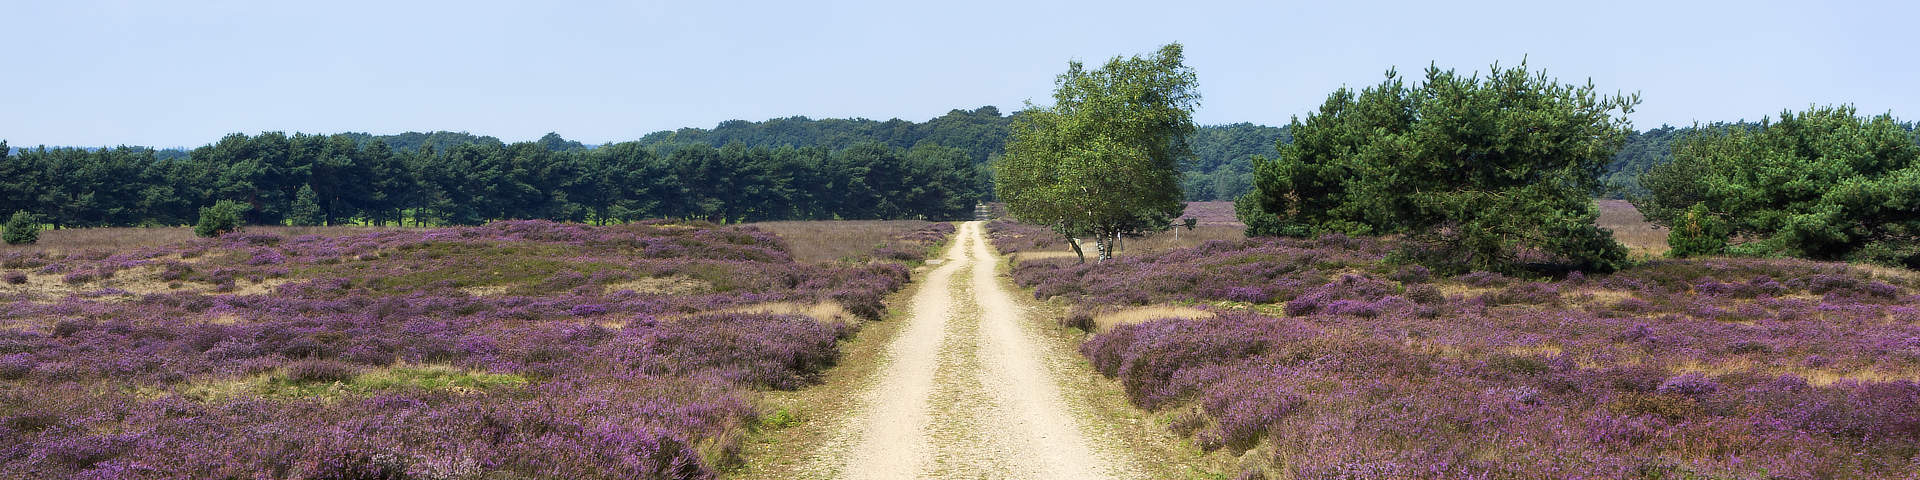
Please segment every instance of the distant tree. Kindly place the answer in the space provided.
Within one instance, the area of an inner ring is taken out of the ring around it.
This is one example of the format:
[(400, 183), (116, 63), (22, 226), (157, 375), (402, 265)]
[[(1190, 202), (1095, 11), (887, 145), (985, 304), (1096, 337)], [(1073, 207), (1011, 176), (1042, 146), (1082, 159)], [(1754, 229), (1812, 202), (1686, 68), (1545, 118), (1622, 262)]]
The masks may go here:
[(415, 202), (418, 195), (418, 183), (417, 174), (408, 168), (403, 154), (396, 154), (384, 141), (376, 140), (366, 145), (365, 156), (370, 160), (365, 169), (368, 176), (367, 191), (362, 210), (367, 219), (376, 224), (398, 223), (403, 220), (404, 209)]
[(1730, 253), (1749, 255), (1780, 255), (1829, 260), (1850, 260), (1920, 268), (1920, 151), (1908, 126), (1887, 115), (1861, 117), (1852, 106), (1816, 107), (1804, 112), (1783, 112), (1778, 122), (1703, 128), (1676, 144), (1671, 163), (1654, 167), (1639, 178), (1649, 194), (1631, 199), (1654, 223), (1680, 229), (1703, 214), (1726, 221), (1728, 236), (1738, 242), (1727, 247)]
[(1425, 81), (1409, 88), (1393, 70), (1382, 83), (1355, 93), (1343, 87), (1332, 94), (1318, 112), (1290, 124), (1292, 142), (1279, 145), (1279, 158), (1255, 161), (1255, 191), (1242, 198), (1240, 212), (1252, 235), (1307, 235), (1325, 233), (1408, 236), (1411, 257), (1445, 270), (1510, 270), (1518, 267), (1519, 254), (1531, 250), (1555, 256), (1585, 269), (1603, 271), (1622, 266), (1626, 251), (1594, 223), (1598, 212), (1591, 195), (1599, 189), (1598, 176), (1630, 130), (1624, 117), (1638, 101), (1637, 96), (1604, 96), (1592, 87), (1560, 84), (1543, 74), (1529, 74), (1524, 61), (1517, 69), (1494, 66), (1485, 78), (1429, 67)]
[(1165, 230), (1184, 207), (1177, 174), (1182, 161), (1193, 155), (1186, 139), (1195, 129), (1190, 116), (1198, 101), (1193, 70), (1183, 64), (1183, 47), (1177, 43), (1166, 45), (1151, 57), (1113, 58), (1100, 69), (1088, 71), (1076, 60), (1056, 79), (1055, 106), (1044, 108), (1030, 106), (1015, 120), (1006, 154), (994, 165), (997, 197), (1006, 203), (1010, 214), (1023, 220), (1052, 227), (1054, 231), (1070, 238), (1088, 236), (1095, 237), (1099, 259), (1109, 259), (1116, 235)]
[(554, 152), (558, 152), (580, 150), (584, 150), (586, 147), (578, 141), (567, 140), (556, 133), (550, 132), (541, 137), (536, 143), (542, 148)]
[[(40, 220), (37, 216), (25, 211), (16, 211), (10, 217), (3, 227), (3, 231), (0, 231), (0, 239), (10, 245), (20, 245), (33, 244), (37, 242), (40, 228)], [(1, 148), (5, 144), (0, 144)]]
[(1678, 258), (1705, 255), (1715, 255), (1725, 253), (1729, 238), (1729, 231), (1726, 223), (1709, 212), (1703, 203), (1695, 203), (1669, 229), (1668, 243), (1670, 247), (1669, 255)]
[(318, 198), (311, 186), (302, 186), (298, 191), (292, 204), (288, 219), (294, 226), (317, 226), (325, 224), (326, 220), (325, 215), (318, 202)]
[(250, 208), (245, 203), (223, 200), (214, 205), (201, 208), (199, 212), (199, 220), (194, 229), (197, 236), (206, 237), (213, 237), (226, 233), (238, 231), (243, 224), (245, 212)]
[(920, 145), (905, 154), (911, 186), (900, 193), (904, 197), (908, 216), (937, 221), (970, 218), (976, 203), (980, 197), (978, 171), (962, 149), (935, 145)]

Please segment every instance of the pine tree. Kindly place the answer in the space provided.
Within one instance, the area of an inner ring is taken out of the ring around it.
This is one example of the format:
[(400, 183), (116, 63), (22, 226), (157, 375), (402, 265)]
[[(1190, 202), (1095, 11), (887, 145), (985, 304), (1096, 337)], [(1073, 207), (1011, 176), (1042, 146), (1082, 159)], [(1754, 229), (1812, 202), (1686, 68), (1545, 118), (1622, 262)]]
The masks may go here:
[(298, 191), (291, 206), (289, 217), (290, 222), (296, 226), (318, 226), (325, 223), (325, 214), (318, 202), (316, 194), (310, 186), (302, 186)]
[(1407, 236), (1405, 256), (1445, 271), (1518, 269), (1521, 252), (1545, 252), (1586, 270), (1605, 271), (1623, 267), (1627, 251), (1593, 223), (1599, 213), (1592, 196), (1602, 188), (1597, 178), (1631, 129), (1624, 116), (1638, 101), (1637, 95), (1607, 96), (1590, 85), (1574, 87), (1528, 71), (1524, 62), (1516, 68), (1493, 67), (1485, 77), (1429, 67), (1423, 82), (1408, 86), (1393, 70), (1382, 83), (1357, 93), (1342, 87), (1330, 96), (1318, 111), (1289, 125), (1292, 141), (1280, 145), (1278, 158), (1255, 160), (1255, 191), (1242, 198), (1241, 218), (1255, 235), (1310, 235), (1328, 233)]

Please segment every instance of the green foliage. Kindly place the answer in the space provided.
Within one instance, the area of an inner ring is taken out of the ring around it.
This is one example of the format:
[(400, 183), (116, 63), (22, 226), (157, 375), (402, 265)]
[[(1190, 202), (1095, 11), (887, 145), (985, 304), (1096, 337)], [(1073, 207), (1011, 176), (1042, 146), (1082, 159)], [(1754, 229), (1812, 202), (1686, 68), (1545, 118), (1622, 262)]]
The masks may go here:
[(293, 226), (316, 226), (324, 224), (326, 220), (313, 189), (309, 186), (302, 186), (298, 191), (291, 206), (290, 214), (288, 219)]
[[(898, 149), (914, 149), (926, 146), (958, 148), (976, 165), (987, 165), (1005, 150), (1012, 122), (1025, 112), (1004, 117), (996, 107), (986, 106), (973, 110), (955, 110), (921, 123), (899, 120), (783, 118), (754, 122), (733, 119), (710, 129), (688, 128), (650, 133), (638, 142), (663, 155), (688, 145), (706, 145), (718, 148), (739, 142), (749, 148), (816, 147), (838, 152), (862, 143), (876, 143)], [(1213, 126), (1200, 126), (1188, 137), (1194, 156), (1182, 165), (1182, 184), (1189, 201), (1230, 200), (1251, 188), (1251, 157), (1287, 140), (1286, 128), (1238, 123)], [(990, 185), (978, 189), (991, 195)]]
[(1704, 128), (1676, 144), (1673, 162), (1653, 168), (1639, 178), (1649, 193), (1632, 200), (1656, 225), (1684, 226), (1696, 208), (1725, 221), (1731, 237), (1742, 242), (1727, 248), (1738, 254), (1791, 256), (1827, 260), (1847, 260), (1920, 267), (1920, 162), (1920, 150), (1907, 126), (1888, 115), (1861, 118), (1851, 106), (1813, 108), (1803, 113), (1783, 112), (1778, 122)]
[(1543, 74), (1531, 74), (1523, 64), (1506, 70), (1495, 64), (1485, 78), (1429, 67), (1424, 82), (1408, 87), (1393, 70), (1382, 83), (1356, 93), (1344, 88), (1333, 93), (1319, 111), (1291, 124), (1292, 142), (1279, 145), (1279, 158), (1255, 160), (1255, 192), (1242, 198), (1241, 215), (1252, 235), (1305, 235), (1327, 233), (1358, 235), (1404, 234), (1411, 240), (1407, 257), (1444, 271), (1516, 269), (1524, 252), (1540, 252), (1583, 269), (1605, 271), (1620, 267), (1626, 250), (1611, 239), (1610, 232), (1593, 226), (1599, 211), (1590, 196), (1600, 188), (1598, 178), (1630, 130), (1623, 116), (1638, 102), (1637, 96), (1604, 96), (1592, 87), (1561, 84)]
[(638, 140), (665, 153), (684, 145), (705, 145), (717, 147), (738, 143), (750, 148), (816, 147), (838, 152), (862, 143), (876, 143), (894, 149), (907, 150), (921, 146), (941, 146), (961, 149), (974, 163), (984, 163), (992, 155), (1001, 151), (1007, 138), (1011, 118), (1002, 115), (997, 107), (984, 106), (973, 110), (954, 109), (944, 115), (919, 123), (898, 119), (879, 121), (861, 118), (841, 119), (814, 119), (802, 116), (772, 119), (758, 122), (731, 120), (719, 124), (712, 129), (690, 128), (650, 133)]
[(1300, 223), (1284, 221), (1281, 216), (1263, 210), (1258, 199), (1259, 192), (1248, 192), (1237, 198), (1235, 202), (1236, 217), (1246, 226), (1249, 234), (1259, 235), (1301, 237), (1310, 235), (1311, 231)]
[[(104, 148), (0, 148), (0, 212), (30, 210), (55, 227), (83, 227), (193, 224), (199, 207), (228, 199), (253, 206), (242, 219), (249, 224), (476, 224), (495, 219), (530, 218), (607, 223), (658, 217), (701, 218), (727, 222), (787, 219), (879, 218), (964, 218), (950, 206), (992, 199), (991, 161), (1002, 154), (1013, 118), (989, 106), (951, 112), (927, 121), (787, 118), (761, 122), (727, 121), (715, 128), (657, 132), (637, 141), (591, 147), (550, 133), (533, 142), (505, 143), (496, 138), (459, 132), (311, 135), (274, 132), (230, 135), (196, 149)], [(1197, 127), (1189, 139), (1194, 154), (1181, 181), (1190, 200), (1225, 200), (1251, 188), (1251, 154), (1286, 138), (1284, 128), (1243, 124)], [(880, 192), (897, 208), (854, 202), (832, 190), (854, 181), (895, 185)], [(871, 170), (945, 179), (934, 185), (853, 178)], [(878, 145), (891, 152), (876, 156), (863, 149), (851, 163), (842, 158), (859, 145)], [(867, 170), (876, 161), (907, 162)], [(313, 203), (302, 200), (302, 189), (313, 191)], [(950, 162), (956, 151), (967, 162)], [(719, 190), (737, 184), (741, 191)]]
[(1726, 223), (1709, 212), (1704, 203), (1694, 203), (1669, 230), (1668, 242), (1671, 249), (1668, 255), (1679, 258), (1704, 255), (1717, 255), (1726, 252), (1729, 233)]
[(1153, 57), (1112, 58), (1100, 69), (1088, 71), (1077, 60), (1056, 80), (1055, 105), (1049, 108), (1029, 107), (1015, 121), (1006, 154), (994, 164), (997, 197), (1006, 202), (1010, 214), (1025, 221), (1048, 226), (1067, 237), (1095, 236), (1101, 260), (1109, 257), (1114, 236), (1164, 230), (1184, 208), (1177, 175), (1180, 163), (1192, 155), (1186, 137), (1195, 130), (1190, 114), (1198, 101), (1193, 70), (1184, 65), (1181, 44), (1164, 45)]
[(1666, 125), (1660, 127), (1641, 132), (1631, 132), (1619, 152), (1615, 154), (1602, 177), (1606, 190), (1600, 193), (1609, 198), (1625, 198), (1629, 196), (1643, 195), (1647, 192), (1639, 183), (1638, 176), (1655, 166), (1671, 162), (1673, 142), (1693, 132), (1693, 127), (1679, 128)]
[(194, 229), (196, 235), (202, 237), (213, 237), (226, 233), (238, 231), (243, 223), (242, 216), (250, 209), (248, 205), (233, 201), (223, 200), (211, 206), (200, 208), (199, 220)]
[(1193, 161), (1183, 165), (1182, 187), (1188, 201), (1232, 200), (1252, 190), (1252, 157), (1271, 151), (1276, 144), (1289, 142), (1291, 138), (1286, 127), (1272, 127), (1247, 123), (1199, 127), (1188, 139), (1194, 153)]
[[(37, 216), (25, 211), (17, 211), (11, 215), (0, 233), (0, 239), (10, 245), (22, 245), (33, 244), (37, 242), (40, 228), (40, 222)], [(4, 148), (4, 144), (0, 144), (0, 148)]]
[[(0, 211), (43, 211), (55, 226), (182, 225), (196, 222), (196, 208), (226, 199), (248, 204), (240, 224), (334, 225), (357, 222), (474, 225), (497, 219), (540, 219), (604, 223), (668, 217), (728, 223), (787, 219), (886, 218), (944, 220), (964, 218), (990, 188), (981, 167), (968, 159), (965, 150), (928, 143), (906, 150), (862, 141), (839, 151), (813, 148), (682, 145), (664, 151), (638, 141), (589, 148), (551, 134), (537, 142), (507, 144), (462, 134), (376, 137), (354, 134), (324, 136), (270, 132), (258, 135), (231, 135), (180, 158), (163, 159), (151, 149), (38, 149), (0, 159)], [(388, 146), (388, 138), (415, 144), (407, 150)], [(448, 142), (469, 139), (442, 150), (427, 142)]]

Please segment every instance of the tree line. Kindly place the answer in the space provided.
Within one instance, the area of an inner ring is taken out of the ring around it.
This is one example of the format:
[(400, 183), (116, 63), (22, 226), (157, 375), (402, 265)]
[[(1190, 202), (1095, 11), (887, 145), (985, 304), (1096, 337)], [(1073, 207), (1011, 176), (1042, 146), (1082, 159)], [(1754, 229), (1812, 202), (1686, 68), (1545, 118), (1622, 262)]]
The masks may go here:
[(28, 211), (55, 228), (190, 224), (203, 208), (225, 200), (245, 205), (245, 223), (314, 225), (365, 224), (466, 225), (501, 219), (539, 219), (604, 223), (663, 217), (728, 222), (803, 219), (954, 219), (969, 216), (989, 184), (964, 149), (928, 144), (905, 149), (872, 142), (854, 142), (844, 148), (677, 145), (669, 148), (632, 141), (591, 148), (550, 135), (538, 142), (457, 141), (436, 144), (425, 134), (406, 149), (395, 148), (383, 138), (357, 134), (316, 135), (269, 132), (256, 135), (235, 134), (180, 155), (140, 147), (11, 149), (0, 140), (0, 212)]
[[(939, 145), (963, 149), (975, 163), (984, 166), (1005, 153), (1012, 125), (1027, 111), (1004, 116), (997, 107), (986, 106), (971, 110), (956, 109), (922, 123), (896, 119), (881, 121), (862, 119), (816, 119), (800, 116), (754, 122), (735, 120), (720, 123), (712, 129), (688, 128), (650, 133), (639, 140), (643, 143), (671, 149), (673, 145), (700, 144), (718, 146), (737, 142), (748, 146), (815, 146), (834, 149), (861, 142), (874, 142), (905, 150), (921, 145)], [(1180, 180), (1187, 201), (1227, 201), (1251, 189), (1251, 157), (1271, 151), (1273, 145), (1287, 139), (1286, 128), (1244, 123), (1197, 127), (1188, 137), (1193, 154), (1179, 166), (1182, 173)]]
[(1330, 234), (1403, 236), (1399, 258), (1447, 270), (1522, 270), (1548, 265), (1607, 272), (1629, 264), (1625, 251), (1596, 221), (1595, 193), (1608, 192), (1630, 199), (1651, 222), (1669, 228), (1670, 256), (1726, 255), (1856, 261), (1920, 269), (1920, 141), (1913, 126), (1886, 114), (1862, 117), (1850, 106), (1814, 107), (1802, 112), (1783, 111), (1777, 119), (1634, 132), (1623, 117), (1639, 102), (1637, 95), (1607, 96), (1586, 85), (1563, 84), (1522, 64), (1516, 68), (1493, 67), (1484, 77), (1429, 67), (1424, 79), (1409, 83), (1390, 70), (1385, 81), (1358, 91), (1337, 89), (1317, 111), (1290, 124), (1291, 142), (1277, 143), (1278, 156), (1255, 159), (1255, 188), (1235, 205), (1250, 235), (1304, 236)]
[[(739, 120), (723, 122), (710, 129), (688, 128), (650, 133), (639, 140), (660, 149), (685, 144), (705, 144), (718, 147), (731, 143), (769, 147), (792, 146), (814, 146), (837, 149), (859, 142), (875, 142), (905, 150), (924, 143), (963, 148), (976, 163), (986, 164), (1004, 154), (1011, 126), (1025, 111), (1004, 115), (996, 107), (988, 106), (972, 110), (956, 109), (928, 121), (848, 119), (815, 119), (799, 116), (755, 122)], [(1270, 126), (1244, 122), (1220, 125), (1198, 125), (1186, 140), (1194, 153), (1179, 164), (1181, 189), (1187, 201), (1232, 201), (1253, 190), (1254, 157), (1274, 155), (1275, 146), (1292, 142), (1291, 125)], [(1672, 161), (1674, 142), (1701, 129), (1756, 124), (1746, 121), (1678, 127), (1665, 125), (1644, 130), (1627, 129), (1627, 137), (1605, 166), (1596, 195), (1608, 198), (1624, 198), (1647, 193), (1637, 178), (1655, 166)], [(455, 134), (438, 131), (433, 135), (445, 142)], [(475, 141), (499, 141), (490, 137), (473, 137)]]

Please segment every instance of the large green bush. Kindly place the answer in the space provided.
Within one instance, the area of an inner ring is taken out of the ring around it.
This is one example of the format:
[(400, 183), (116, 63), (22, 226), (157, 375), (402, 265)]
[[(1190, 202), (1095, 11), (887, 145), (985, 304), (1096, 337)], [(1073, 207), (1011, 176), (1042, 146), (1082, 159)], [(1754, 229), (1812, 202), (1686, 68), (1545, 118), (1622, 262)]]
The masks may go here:
[(251, 207), (242, 203), (226, 200), (222, 200), (211, 206), (201, 208), (199, 212), (199, 221), (194, 227), (196, 235), (203, 237), (214, 237), (224, 233), (238, 231), (242, 225), (242, 215)]
[(1920, 150), (1907, 127), (1889, 115), (1861, 118), (1851, 106), (1813, 108), (1803, 113), (1783, 112), (1780, 119), (1754, 125), (1702, 129), (1678, 142), (1672, 163), (1654, 167), (1640, 178), (1648, 194), (1632, 199), (1653, 223), (1677, 228), (1688, 222), (1688, 213), (1697, 207), (1709, 215), (1726, 221), (1732, 244), (1727, 248), (1731, 253), (1860, 261), (1920, 268), (1920, 173)]
[(1318, 234), (1405, 235), (1410, 249), (1403, 255), (1444, 271), (1516, 269), (1529, 257), (1565, 262), (1581, 269), (1607, 271), (1623, 265), (1626, 250), (1593, 223), (1599, 212), (1591, 197), (1601, 188), (1597, 179), (1631, 128), (1623, 116), (1638, 102), (1637, 96), (1598, 95), (1593, 86), (1563, 85), (1543, 74), (1530, 74), (1524, 65), (1504, 70), (1496, 64), (1484, 78), (1429, 67), (1425, 80), (1409, 87), (1391, 70), (1384, 82), (1357, 93), (1343, 88), (1333, 93), (1318, 111), (1290, 124), (1293, 142), (1279, 145), (1279, 157), (1255, 161), (1255, 191), (1241, 199), (1240, 215), (1253, 235), (1313, 235)]
[(19, 211), (12, 214), (4, 226), (4, 231), (0, 233), (0, 239), (10, 245), (22, 245), (37, 243), (40, 228), (39, 219), (36, 215), (23, 211)]

